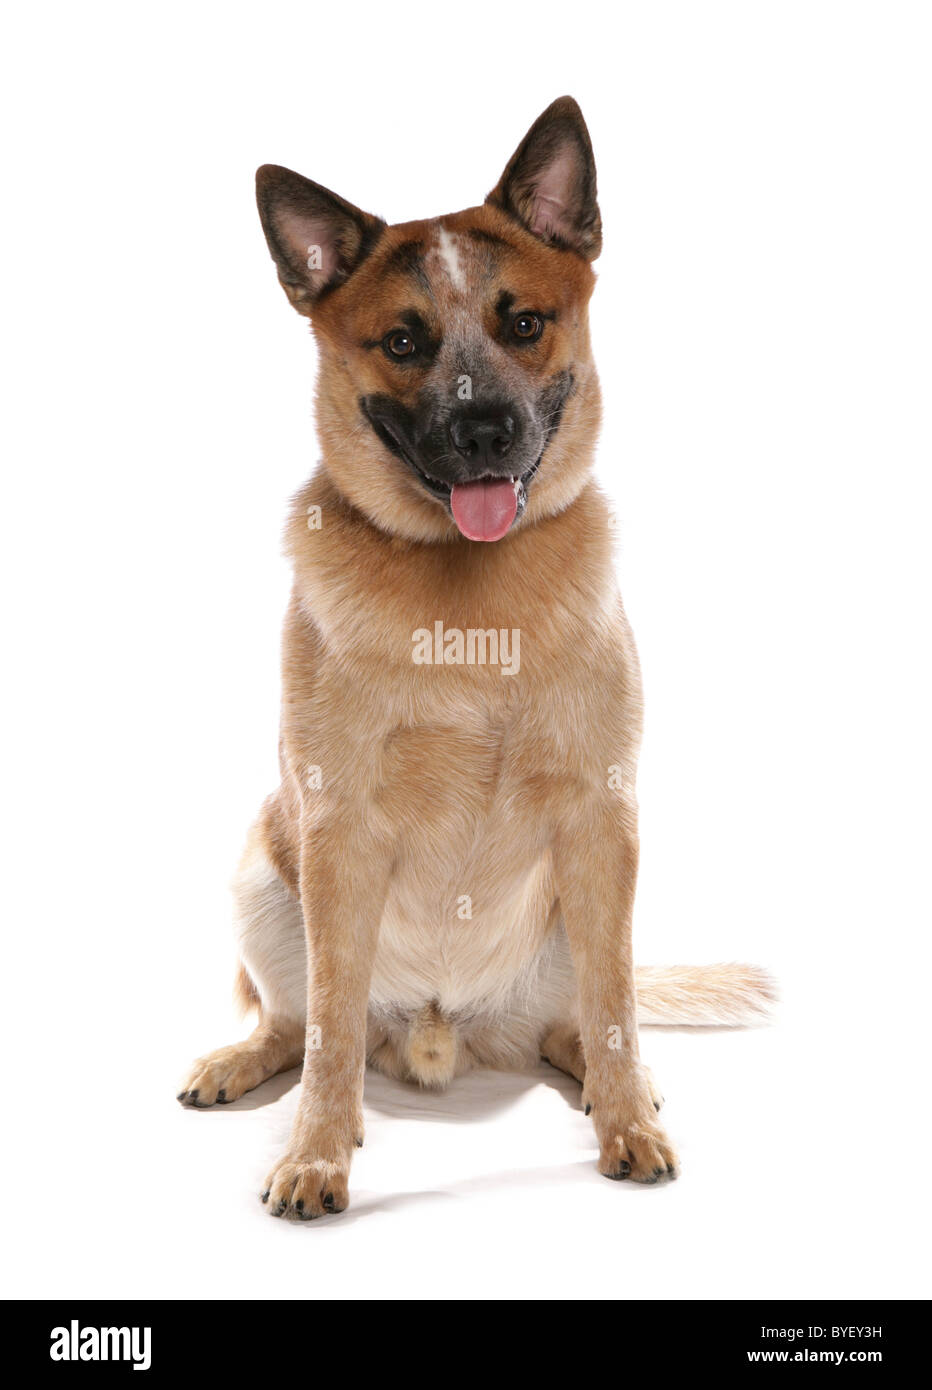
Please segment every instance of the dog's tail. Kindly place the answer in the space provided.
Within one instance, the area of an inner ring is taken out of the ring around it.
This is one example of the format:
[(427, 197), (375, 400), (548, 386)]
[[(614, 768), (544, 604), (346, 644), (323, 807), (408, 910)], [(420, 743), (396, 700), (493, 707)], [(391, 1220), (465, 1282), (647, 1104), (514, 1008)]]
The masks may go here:
[(734, 963), (703, 966), (637, 967), (636, 974), (639, 1022), (647, 1025), (744, 1026), (765, 1023), (777, 998), (776, 984), (772, 977), (760, 967)]
[(243, 1017), (260, 1007), (261, 1001), (258, 990), (242, 961), (238, 961), (234, 980), (233, 993), (234, 1005), (238, 1016)]

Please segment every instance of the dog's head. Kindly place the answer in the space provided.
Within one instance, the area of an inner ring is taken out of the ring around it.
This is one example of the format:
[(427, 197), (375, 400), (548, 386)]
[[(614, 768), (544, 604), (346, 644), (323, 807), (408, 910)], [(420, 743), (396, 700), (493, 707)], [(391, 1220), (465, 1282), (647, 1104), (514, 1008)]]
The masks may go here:
[(483, 205), (454, 215), (390, 226), (289, 170), (266, 165), (257, 172), (257, 196), (262, 223), (281, 282), (295, 309), (310, 317), (321, 354), (317, 417), (328, 471), (343, 495), (379, 526), (412, 539), (443, 540), (461, 534), (474, 541), (497, 541), (513, 528), (565, 508), (586, 482), (599, 421), (599, 390), (589, 348), (587, 305), (595, 281), (590, 263), (600, 252), (601, 234), (594, 163), (588, 132), (576, 102), (566, 96), (553, 103), (533, 125)]

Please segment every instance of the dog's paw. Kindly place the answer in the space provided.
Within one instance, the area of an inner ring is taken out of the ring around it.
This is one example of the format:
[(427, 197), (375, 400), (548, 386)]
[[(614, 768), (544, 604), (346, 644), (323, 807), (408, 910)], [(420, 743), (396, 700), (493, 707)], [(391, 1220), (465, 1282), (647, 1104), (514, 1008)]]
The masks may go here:
[[(610, 1083), (601, 1087), (587, 1081), (583, 1097), (586, 1113), (591, 1114), (600, 1146), (598, 1172), (615, 1180), (627, 1179), (648, 1184), (675, 1177), (678, 1169), (677, 1157), (657, 1117), (662, 1098), (650, 1073), (645, 1067), (627, 1078), (629, 1084), (617, 1089)], [(624, 1079), (615, 1077), (616, 1084)]]
[(348, 1187), (349, 1163), (315, 1158), (296, 1157), (286, 1154), (267, 1178), (260, 1198), (274, 1217), (288, 1217), (305, 1221), (344, 1211), (349, 1203)]
[(269, 1074), (267, 1067), (246, 1042), (221, 1048), (195, 1061), (177, 1095), (177, 1099), (183, 1106), (204, 1109), (217, 1104), (228, 1104), (260, 1084)]
[(670, 1142), (659, 1125), (647, 1126), (642, 1123), (620, 1123), (609, 1127), (600, 1136), (600, 1154), (597, 1167), (601, 1174), (614, 1180), (628, 1179), (647, 1184), (655, 1184), (661, 1179), (672, 1179), (677, 1175), (678, 1161)]

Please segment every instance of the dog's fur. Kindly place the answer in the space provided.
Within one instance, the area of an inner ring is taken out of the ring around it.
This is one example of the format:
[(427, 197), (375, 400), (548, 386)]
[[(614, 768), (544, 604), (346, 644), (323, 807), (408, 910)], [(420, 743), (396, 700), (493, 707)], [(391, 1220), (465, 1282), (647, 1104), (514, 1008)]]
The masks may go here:
[[(764, 1011), (771, 992), (764, 972), (741, 966), (634, 970), (630, 930), (638, 853), (635, 771), (642, 718), (637, 656), (615, 585), (608, 508), (589, 475), (601, 409), (586, 316), (601, 239), (591, 145), (576, 102), (562, 97), (537, 120), (483, 206), (445, 217), (390, 227), (288, 170), (265, 166), (257, 176), (260, 214), (280, 279), (295, 308), (310, 317), (321, 355), (317, 403), (324, 462), (294, 502), (287, 535), (296, 580), (284, 630), (281, 786), (266, 802), (252, 830), (235, 885), (240, 1001), (259, 1010), (252, 1037), (196, 1062), (179, 1099), (196, 1107), (232, 1101), (268, 1077), (305, 1060), (291, 1143), (264, 1186), (272, 1212), (309, 1218), (345, 1208), (351, 1154), (361, 1141), (365, 1063), (406, 1081), (440, 1087), (474, 1066), (521, 1068), (543, 1057), (581, 1081), (600, 1145), (599, 1172), (649, 1182), (675, 1171), (676, 1157), (656, 1117), (660, 1099), (638, 1057), (638, 1022), (741, 1023)], [(453, 521), (451, 488), (488, 476), (515, 478), (516, 516), (502, 539), (468, 539)], [(413, 660), (413, 633), (443, 629), (520, 632), (520, 661), (511, 672), (489, 662)]]

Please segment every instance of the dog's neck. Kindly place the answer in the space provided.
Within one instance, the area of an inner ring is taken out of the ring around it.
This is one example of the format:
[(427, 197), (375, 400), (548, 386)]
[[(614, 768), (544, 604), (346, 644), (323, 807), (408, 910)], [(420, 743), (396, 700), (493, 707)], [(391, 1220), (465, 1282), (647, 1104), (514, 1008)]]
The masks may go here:
[(591, 480), (564, 511), (535, 523), (523, 525), (494, 545), (459, 539), (422, 544), (384, 532), (342, 497), (322, 465), (294, 500), (285, 540), (294, 565), (296, 595), (300, 608), (333, 651), (355, 657), (410, 660), (412, 630), (442, 623), (446, 628), (522, 630), (535, 645), (539, 660), (557, 661), (568, 643), (584, 641), (586, 631), (610, 618), (618, 599), (612, 559), (612, 526), (609, 505)]

